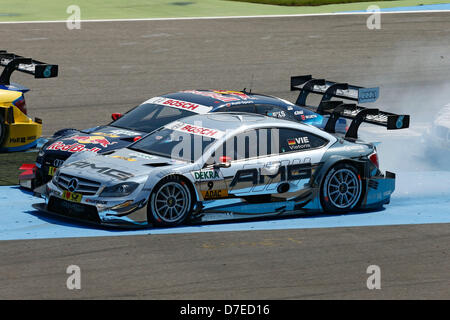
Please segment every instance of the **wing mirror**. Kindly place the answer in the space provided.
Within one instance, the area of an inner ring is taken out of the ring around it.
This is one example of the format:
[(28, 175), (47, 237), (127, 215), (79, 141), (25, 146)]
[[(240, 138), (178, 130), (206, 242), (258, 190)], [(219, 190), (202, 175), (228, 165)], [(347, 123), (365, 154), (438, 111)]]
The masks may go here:
[(231, 157), (227, 156), (221, 156), (218, 163), (214, 163), (213, 166), (213, 168), (229, 168), (231, 165), (230, 160), (231, 162)]
[(115, 121), (124, 115), (120, 113), (112, 113), (111, 117), (113, 121)]

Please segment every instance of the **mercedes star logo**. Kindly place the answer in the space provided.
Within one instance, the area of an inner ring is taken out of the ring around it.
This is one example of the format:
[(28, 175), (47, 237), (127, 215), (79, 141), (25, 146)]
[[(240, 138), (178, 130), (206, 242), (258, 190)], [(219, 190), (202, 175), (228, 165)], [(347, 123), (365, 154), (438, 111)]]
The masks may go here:
[(74, 178), (70, 180), (68, 185), (68, 189), (70, 192), (74, 192), (77, 189), (78, 185), (78, 180), (75, 178)]

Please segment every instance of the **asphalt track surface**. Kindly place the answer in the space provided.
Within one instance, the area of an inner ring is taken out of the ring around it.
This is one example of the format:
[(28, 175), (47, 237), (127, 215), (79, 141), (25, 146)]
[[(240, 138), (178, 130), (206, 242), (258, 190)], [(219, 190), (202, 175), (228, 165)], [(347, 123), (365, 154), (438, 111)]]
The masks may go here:
[[(44, 135), (65, 127), (85, 128), (104, 123), (112, 112), (123, 112), (152, 96), (180, 89), (197, 88), (249, 89), (293, 100), (296, 95), (289, 92), (289, 75), (305, 74), (369, 86), (381, 84), (381, 104), (389, 105), (391, 111), (412, 113), (414, 119), (426, 120), (446, 101), (445, 90), (449, 84), (450, 58), (448, 54), (450, 39), (450, 14), (446, 13), (382, 15), (382, 30), (367, 30), (365, 16), (343, 16), (246, 19), (83, 23), (81, 30), (68, 30), (63, 23), (1, 25), (3, 46), (10, 51), (60, 65), (60, 78), (48, 80), (34, 80), (25, 75), (14, 74), (14, 80), (33, 89), (27, 96), (30, 113), (44, 119)], [(358, 299), (450, 299), (449, 249), (450, 245), (449, 224), (416, 225), (233, 232), (5, 241), (0, 241), (0, 298), (135, 298), (158, 299)], [(67, 265), (79, 265), (82, 271), (82, 290), (66, 290)], [(368, 290), (366, 268), (373, 264), (381, 266), (382, 290)]]

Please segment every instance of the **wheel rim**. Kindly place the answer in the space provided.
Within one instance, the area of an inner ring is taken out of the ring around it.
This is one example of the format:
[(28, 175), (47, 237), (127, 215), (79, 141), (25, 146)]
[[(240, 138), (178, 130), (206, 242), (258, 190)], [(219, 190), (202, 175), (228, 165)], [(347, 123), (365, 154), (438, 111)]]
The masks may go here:
[(186, 187), (178, 183), (174, 182), (167, 182), (158, 189), (153, 198), (152, 205), (152, 209), (157, 217), (165, 222), (170, 223), (176, 222), (185, 216), (190, 207), (190, 197), (189, 192)]
[(329, 180), (327, 188), (328, 197), (331, 203), (338, 208), (342, 209), (351, 207), (358, 201), (360, 193), (360, 187), (359, 180), (357, 176), (352, 170), (346, 169), (340, 169), (333, 173)]

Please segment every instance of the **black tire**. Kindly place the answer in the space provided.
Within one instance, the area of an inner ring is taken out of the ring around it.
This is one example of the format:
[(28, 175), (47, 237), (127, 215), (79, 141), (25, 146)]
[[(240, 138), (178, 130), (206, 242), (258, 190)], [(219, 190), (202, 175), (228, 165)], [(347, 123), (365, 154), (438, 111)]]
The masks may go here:
[(320, 199), (325, 212), (330, 213), (344, 213), (356, 208), (359, 205), (362, 194), (362, 182), (358, 170), (353, 165), (346, 163), (338, 163), (328, 171), (323, 180), (320, 191)]
[(148, 221), (152, 223), (153, 226), (160, 227), (173, 227), (182, 224), (191, 214), (195, 203), (195, 199), (186, 181), (177, 176), (165, 178), (156, 185), (150, 196), (147, 207), (147, 215)]
[(7, 134), (7, 125), (5, 123), (3, 115), (0, 115), (0, 147), (4, 145), (3, 144), (6, 138)]

